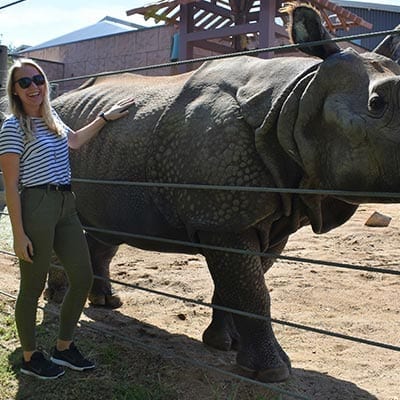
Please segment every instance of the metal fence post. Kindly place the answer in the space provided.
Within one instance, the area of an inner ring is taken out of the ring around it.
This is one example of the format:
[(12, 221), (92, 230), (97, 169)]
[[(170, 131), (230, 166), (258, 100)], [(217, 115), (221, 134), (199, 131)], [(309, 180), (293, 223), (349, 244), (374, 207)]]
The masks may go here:
[[(0, 128), (5, 116), (4, 112), (6, 111), (6, 106), (7, 102), (6, 97), (7, 96), (6, 89), (6, 83), (8, 66), (7, 62), (8, 58), (8, 50), (6, 46), (0, 44)], [(4, 186), (3, 181), (2, 174), (0, 174), (0, 212), (4, 210), (5, 205), (5, 201)]]

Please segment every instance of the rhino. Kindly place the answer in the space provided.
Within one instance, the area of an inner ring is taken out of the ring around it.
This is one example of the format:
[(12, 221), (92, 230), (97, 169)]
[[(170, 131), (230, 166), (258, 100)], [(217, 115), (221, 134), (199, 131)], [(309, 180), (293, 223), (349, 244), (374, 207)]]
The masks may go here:
[[(304, 55), (266, 59), (244, 56), (206, 62), (194, 71), (174, 76), (154, 77), (126, 74), (91, 79), (77, 89), (54, 99), (53, 105), (63, 120), (74, 129), (78, 129), (117, 101), (133, 96), (136, 100), (127, 117), (108, 124), (96, 138), (79, 150), (70, 154), (78, 212), (85, 227), (95, 274), (108, 279), (110, 262), (121, 243), (144, 249), (164, 252), (199, 253), (204, 255), (214, 283), (213, 304), (263, 316), (256, 319), (215, 308), (209, 325), (203, 334), (203, 343), (218, 349), (237, 351), (236, 363), (264, 383), (285, 381), (291, 375), (291, 362), (275, 336), (271, 322), (271, 304), (264, 274), (269, 270), (292, 234), (303, 226), (310, 225), (315, 233), (322, 234), (345, 223), (355, 212), (359, 204), (372, 201), (367, 195), (354, 197), (324, 193), (320, 191), (396, 192), (400, 186), (400, 74), (398, 38), (388, 37), (375, 51), (360, 54), (351, 48), (342, 49), (334, 42), (312, 46), (306, 43), (329, 38), (318, 13), (311, 6), (291, 5), (284, 10), (290, 15), (289, 33), (293, 42), (302, 43)], [(114, 307), (120, 306), (120, 300), (108, 281), (95, 280), (90, 297), (91, 303)], [(169, 186), (165, 184), (188, 184), (232, 187), (233, 191)], [(226, 248), (269, 253), (269, 257), (231, 253)], [(234, 190), (234, 187), (270, 187), (282, 192)], [(287, 188), (321, 190), (317, 193), (283, 191)], [(103, 181), (99, 183), (79, 182), (79, 178)], [(125, 182), (150, 183), (155, 185), (126, 185)], [(116, 186), (104, 181), (119, 181)], [(373, 198), (373, 202), (389, 200)], [(146, 240), (148, 236), (161, 240)], [(213, 246), (225, 248), (222, 252)]]

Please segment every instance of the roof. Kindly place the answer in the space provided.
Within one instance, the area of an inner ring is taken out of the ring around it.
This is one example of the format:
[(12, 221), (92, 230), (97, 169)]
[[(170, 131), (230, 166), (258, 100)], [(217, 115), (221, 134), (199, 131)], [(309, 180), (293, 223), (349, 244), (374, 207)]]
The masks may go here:
[(58, 46), (81, 41), (91, 39), (107, 36), (139, 29), (145, 28), (144, 26), (133, 23), (108, 16), (94, 24), (80, 29), (34, 46), (24, 48), (21, 52), (33, 51), (50, 47)]
[(346, 7), (369, 9), (399, 13), (400, 13), (400, 0), (378, 0), (364, 1), (340, 0), (334, 0), (335, 3), (341, 6)]
[[(220, 28), (233, 25), (232, 16), (238, 11), (231, 8), (231, 4), (236, 4), (231, 0), (162, 0), (149, 5), (132, 9), (126, 12), (128, 16), (139, 14), (143, 15), (146, 19), (153, 18), (156, 23), (163, 21), (168, 24), (178, 23), (180, 19), (180, 4), (186, 4), (193, 3), (195, 8), (194, 17), (195, 29), (201, 29)], [(334, 32), (337, 28), (347, 30), (353, 26), (362, 26), (371, 30), (372, 25), (368, 22), (338, 5), (334, 1), (324, 0), (309, 0), (310, 3), (319, 10), (326, 23), (329, 30)], [(250, 18), (257, 19), (261, 6), (261, 0), (246, 0), (245, 8)], [(334, 12), (338, 17), (334, 22), (328, 16)], [(276, 1), (276, 10), (279, 10), (282, 3), (281, 1)]]

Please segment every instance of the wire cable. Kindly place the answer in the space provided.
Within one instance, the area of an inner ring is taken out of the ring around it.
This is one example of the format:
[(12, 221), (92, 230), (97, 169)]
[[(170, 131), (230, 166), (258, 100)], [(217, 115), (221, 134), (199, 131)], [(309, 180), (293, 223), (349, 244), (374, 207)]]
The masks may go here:
[[(100, 280), (123, 286), (131, 289), (138, 290), (184, 302), (222, 311), (269, 322), (269, 319), (264, 316), (227, 307), (204, 302), (190, 298), (185, 297), (149, 288), (112, 279), (108, 279), (95, 275), (94, 278)], [(293, 322), (284, 320), (271, 318), (271, 322), (278, 324), (306, 331), (352, 341), (358, 343), (391, 350), (400, 352), (400, 346), (374, 341), (327, 330)], [(52, 263), (51, 266), (62, 271), (62, 266)], [(12, 253), (0, 250), (0, 253), (6, 254), (14, 257), (16, 256)]]
[(247, 55), (258, 55), (259, 53), (272, 52), (282, 52), (290, 50), (299, 49), (306, 47), (313, 47), (328, 43), (358, 40), (364, 38), (368, 38), (387, 35), (396, 35), (400, 33), (400, 30), (396, 29), (382, 31), (338, 37), (323, 40), (304, 43), (294, 44), (249, 50), (226, 54), (202, 57), (193, 59), (180, 61), (163, 63), (140, 67), (131, 68), (101, 73), (84, 75), (80, 76), (53, 80), (52, 83), (58, 83), (90, 78), (106, 76), (125, 73), (133, 73), (143, 71), (190, 64), (206, 62), (207, 61), (222, 59)]
[[(166, 352), (165, 349), (158, 346), (150, 345), (143, 342), (127, 336), (120, 333), (114, 329), (108, 329), (104, 327), (96, 326), (86, 326), (85, 328), (97, 333), (107, 334), (114, 337), (130, 343), (149, 351), (154, 352), (154, 351), (161, 355), (165, 359), (175, 359), (187, 364), (188, 364), (220, 374), (249, 383), (263, 387), (276, 393), (283, 394), (299, 400), (311, 400), (310, 398), (279, 388), (274, 385), (254, 380), (210, 365), (204, 362), (191, 358), (184, 357), (171, 352)], [(42, 306), (39, 305), (38, 308), (49, 313), (54, 316), (58, 316), (58, 313), (48, 308), (46, 309)], [(17, 297), (0, 289), (0, 295), (2, 295), (10, 298), (15, 301)]]

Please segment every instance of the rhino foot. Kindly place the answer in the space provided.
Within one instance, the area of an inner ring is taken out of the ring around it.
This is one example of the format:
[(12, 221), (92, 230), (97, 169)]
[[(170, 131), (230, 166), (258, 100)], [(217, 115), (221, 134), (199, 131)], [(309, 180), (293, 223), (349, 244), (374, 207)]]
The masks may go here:
[(282, 348), (276, 339), (274, 340), (275, 344), (275, 347), (278, 351), (279, 355), (282, 360), (286, 365), (289, 371), (290, 374), (291, 372), (291, 361), (289, 357), (286, 353)]
[(121, 307), (123, 303), (121, 299), (118, 295), (114, 294), (94, 294), (90, 293), (88, 297), (89, 301), (90, 301), (91, 305), (99, 307), (114, 309)]
[(224, 351), (238, 350), (240, 337), (238, 333), (226, 328), (217, 328), (212, 322), (208, 328), (204, 331), (202, 339), (204, 344), (216, 349)]
[(51, 287), (47, 287), (44, 292), (43, 295), (44, 299), (49, 302), (52, 302), (57, 304), (61, 304), (63, 301), (67, 288), (65, 287), (56, 289)]
[(268, 383), (277, 383), (286, 381), (290, 376), (290, 372), (289, 368), (285, 365), (280, 366), (275, 368), (269, 368), (262, 370), (258, 370), (258, 371), (250, 369), (244, 366), (238, 364), (243, 371), (242, 375), (261, 382)]
[(291, 363), (289, 358), (279, 344), (275, 337), (258, 344), (252, 343), (248, 344), (242, 343), (236, 358), (237, 365), (242, 369), (249, 372), (252, 379), (258, 380), (266, 383), (279, 382), (283, 382), (289, 378), (291, 374)]

